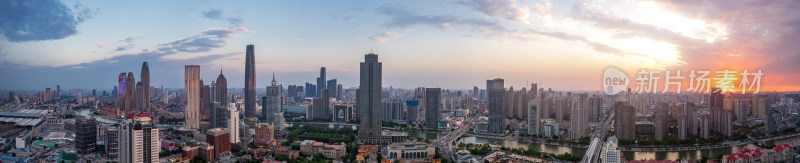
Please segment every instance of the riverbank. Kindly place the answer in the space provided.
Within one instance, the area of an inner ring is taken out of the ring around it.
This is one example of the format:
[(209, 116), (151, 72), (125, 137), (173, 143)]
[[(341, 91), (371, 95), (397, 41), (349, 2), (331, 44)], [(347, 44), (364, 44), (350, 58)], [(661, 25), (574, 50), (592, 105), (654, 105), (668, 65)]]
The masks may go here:
[[(747, 144), (743, 145), (724, 145), (724, 147), (718, 148), (693, 150), (673, 151), (649, 151), (645, 150), (635, 151), (621, 151), (626, 156), (625, 160), (675, 160), (683, 158), (693, 159), (710, 158), (714, 158), (733, 153), (747, 147), (751, 149), (759, 147), (754, 144)], [(495, 144), (511, 148), (526, 149), (535, 149), (539, 151), (550, 153), (561, 153), (568, 152), (574, 155), (582, 155), (586, 153), (586, 148), (563, 146), (544, 144), (514, 140), (479, 137), (465, 135), (461, 139), (457, 140), (457, 143), (473, 144)], [(800, 142), (800, 135), (794, 137), (790, 136), (782, 139), (768, 141), (773, 144), (784, 144), (791, 141), (796, 142)]]

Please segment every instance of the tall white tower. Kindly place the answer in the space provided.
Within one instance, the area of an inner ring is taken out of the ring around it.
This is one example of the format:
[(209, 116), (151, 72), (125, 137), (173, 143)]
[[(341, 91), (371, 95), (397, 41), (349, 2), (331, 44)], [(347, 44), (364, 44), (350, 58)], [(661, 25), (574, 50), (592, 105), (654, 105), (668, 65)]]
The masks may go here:
[(230, 116), (229, 128), (231, 132), (230, 133), (231, 138), (230, 139), (231, 143), (237, 143), (240, 141), (239, 130), (239, 112), (237, 108), (236, 107), (235, 103), (231, 103), (228, 108), (230, 111)]

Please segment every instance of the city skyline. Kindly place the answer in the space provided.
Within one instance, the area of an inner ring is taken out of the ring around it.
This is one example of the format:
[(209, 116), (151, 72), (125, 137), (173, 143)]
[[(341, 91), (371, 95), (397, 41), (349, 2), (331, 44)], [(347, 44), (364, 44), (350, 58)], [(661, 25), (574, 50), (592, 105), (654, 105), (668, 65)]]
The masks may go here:
[(0, 0), (0, 95), (0, 136), (4, 143), (0, 158), (4, 162), (400, 162), (404, 163), (599, 162), (617, 163), (642, 161), (651, 162), (800, 162), (800, 111), (800, 47), (794, 46), (800, 37), (800, 1), (761, 0), (753, 1), (707, 0), (685, 1), (663, 0), (580, 0), (324, 1), (147, 1), (127, 2), (47, 0)]
[[(116, 82), (111, 76), (120, 72), (135, 72), (143, 62), (150, 62), (150, 85), (181, 89), (180, 73), (183, 65), (195, 64), (205, 68), (200, 77), (212, 81), (221, 68), (230, 80), (229, 88), (244, 88), (243, 45), (254, 44), (261, 47), (256, 57), (256, 82), (256, 88), (262, 89), (269, 85), (270, 74), (275, 73), (282, 85), (314, 83), (318, 67), (327, 67), (327, 78), (335, 79), (346, 88), (357, 87), (357, 64), (361, 55), (374, 51), (387, 60), (384, 87), (415, 88), (420, 86), (459, 89), (483, 85), (483, 80), (499, 77), (505, 79), (507, 86), (525, 87), (530, 83), (541, 83), (543, 87), (561, 90), (601, 90), (599, 80), (604, 68), (617, 65), (632, 77), (638, 69), (682, 70), (763, 69), (769, 78), (762, 83), (762, 91), (796, 91), (800, 86), (791, 82), (800, 79), (796, 72), (797, 51), (790, 45), (799, 33), (796, 24), (786, 23), (798, 19), (795, 13), (791, 8), (795, 2), (766, 2), (759, 4), (735, 3), (724, 5), (710, 1), (689, 2), (567, 1), (497, 1), (492, 3), (477, 1), (431, 2), (424, 1), (344, 3), (328, 2), (327, 8), (310, 7), (301, 2), (255, 2), (246, 6), (229, 3), (156, 2), (160, 8), (126, 3), (40, 1), (41, 9), (67, 15), (61, 17), (45, 14), (16, 14), (4, 22), (16, 24), (36, 24), (35, 20), (61, 20), (51, 28), (22, 30), (12, 27), (2, 27), (0, 74), (14, 78), (0, 79), (0, 89), (38, 89), (60, 85), (68, 89), (77, 88), (110, 90)], [(782, 12), (756, 14), (734, 20), (725, 17), (737, 16), (736, 10), (751, 10), (758, 7), (774, 9)], [(26, 5), (4, 5), (5, 12), (30, 12)], [(137, 15), (127, 11), (137, 7), (148, 9), (153, 13)], [(135, 29), (130, 27), (156, 25), (165, 27), (157, 29)], [(744, 24), (764, 25), (756, 29), (745, 30)], [(692, 11), (695, 5), (710, 8), (702, 11)], [(773, 35), (760, 36), (758, 31), (777, 33)], [(779, 21), (757, 20), (761, 17), (771, 17)], [(274, 15), (301, 15), (302, 19)], [(118, 17), (126, 17), (131, 21), (119, 21)], [(168, 16), (159, 13), (181, 13)], [(663, 21), (652, 21), (649, 16)], [(686, 24), (678, 27), (669, 24)], [(5, 1), (14, 4), (18, 1)]]

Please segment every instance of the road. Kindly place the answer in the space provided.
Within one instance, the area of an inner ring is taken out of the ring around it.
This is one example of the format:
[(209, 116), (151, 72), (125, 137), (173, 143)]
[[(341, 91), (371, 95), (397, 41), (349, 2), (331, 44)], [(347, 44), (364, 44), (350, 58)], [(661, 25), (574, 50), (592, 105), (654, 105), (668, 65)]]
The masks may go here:
[(464, 120), (455, 130), (451, 131), (445, 131), (448, 133), (444, 136), (441, 136), (437, 139), (435, 141), (433, 145), (438, 148), (439, 148), (441, 153), (443, 157), (448, 158), (453, 158), (456, 151), (452, 151), (455, 150), (455, 140), (468, 131), (474, 124), (475, 117), (471, 117)]
[(585, 153), (584, 158), (581, 162), (586, 163), (591, 163), (598, 162), (598, 159), (601, 152), (601, 147), (604, 142), (604, 138), (606, 133), (607, 133), (609, 124), (613, 121), (615, 115), (613, 112), (607, 117), (606, 117), (594, 131), (590, 140), (592, 140), (592, 143), (589, 148), (595, 148), (593, 149), (587, 149), (587, 153)]

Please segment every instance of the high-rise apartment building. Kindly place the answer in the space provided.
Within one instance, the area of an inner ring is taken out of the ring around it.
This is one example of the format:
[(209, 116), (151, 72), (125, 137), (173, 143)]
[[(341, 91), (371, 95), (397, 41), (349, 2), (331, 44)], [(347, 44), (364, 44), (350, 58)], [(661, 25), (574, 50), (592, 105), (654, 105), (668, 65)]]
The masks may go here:
[(698, 134), (699, 123), (698, 118), (697, 107), (693, 104), (695, 103), (687, 103), (683, 106), (686, 114), (686, 115), (687, 135), (697, 136)]
[(228, 107), (230, 115), (229, 119), (228, 117), (229, 122), (228, 123), (230, 131), (230, 143), (239, 143), (240, 141), (239, 127), (240, 125), (239, 112), (235, 105), (236, 104), (231, 103)]
[(589, 98), (588, 103), (588, 117), (589, 117), (588, 121), (591, 122), (600, 122), (600, 121), (603, 116), (602, 113), (603, 99), (597, 96), (593, 96)]
[(700, 120), (700, 131), (699, 129), (700, 134), (700, 138), (704, 139), (708, 139), (710, 136), (710, 132), (711, 128), (710, 119), (711, 116), (706, 112), (704, 112), (701, 116), (699, 120)]
[(129, 115), (121, 122), (119, 129), (119, 157), (120, 157), (119, 161), (123, 163), (155, 163), (159, 162), (159, 133), (152, 120), (147, 114), (141, 113), (137, 116)]
[(540, 115), (540, 103), (541, 103), (539, 98), (531, 99), (528, 105), (528, 124), (527, 129), (528, 127), (528, 133), (532, 135), (539, 135)]
[(410, 124), (416, 124), (417, 122), (419, 110), (419, 106), (420, 104), (418, 100), (407, 100), (406, 103), (407, 111), (406, 122)]
[(268, 123), (257, 123), (255, 127), (255, 137), (254, 137), (256, 144), (265, 145), (274, 139), (274, 127), (272, 124)]
[(585, 136), (588, 129), (588, 116), (587, 112), (588, 108), (588, 94), (584, 93), (585, 94), (578, 94), (577, 96), (573, 96), (571, 108), (570, 119), (570, 124), (571, 122), (569, 136), (575, 139), (581, 138)]
[(631, 141), (635, 140), (636, 132), (635, 126), (636, 118), (636, 108), (627, 104), (623, 102), (616, 102), (614, 105), (615, 112), (615, 116), (616, 120), (614, 125), (615, 135), (618, 139)]
[(736, 118), (736, 122), (742, 125), (746, 125), (748, 123), (747, 118), (747, 116), (751, 107), (751, 100), (749, 99), (739, 99), (738, 102), (736, 109), (737, 114), (738, 113)]
[(671, 107), (670, 105), (666, 103), (662, 103), (659, 107), (656, 108), (656, 112), (654, 116), (654, 127), (655, 139), (659, 141), (663, 141), (666, 137), (669, 130), (669, 117), (668, 112)]
[(225, 128), (214, 128), (206, 131), (206, 140), (209, 144), (214, 146), (214, 158), (220, 158), (222, 155), (229, 154), (231, 150), (231, 143), (230, 141), (231, 131)]

